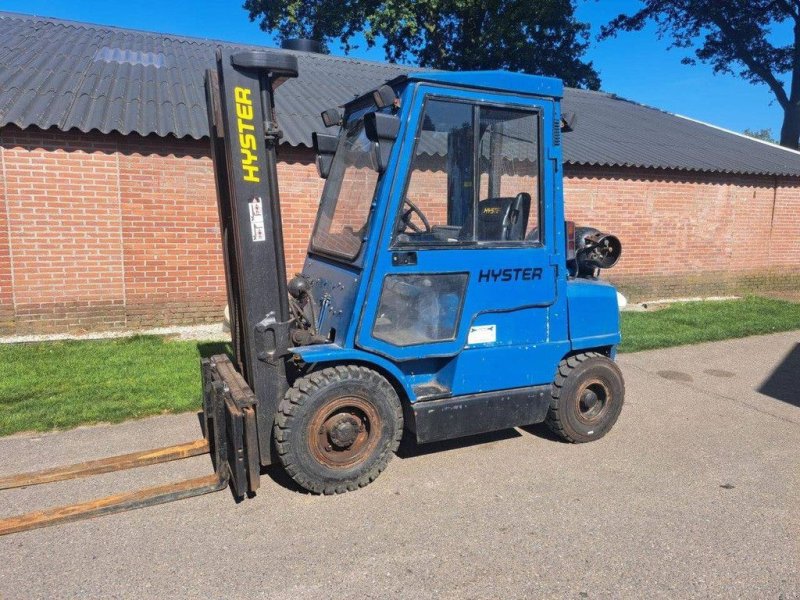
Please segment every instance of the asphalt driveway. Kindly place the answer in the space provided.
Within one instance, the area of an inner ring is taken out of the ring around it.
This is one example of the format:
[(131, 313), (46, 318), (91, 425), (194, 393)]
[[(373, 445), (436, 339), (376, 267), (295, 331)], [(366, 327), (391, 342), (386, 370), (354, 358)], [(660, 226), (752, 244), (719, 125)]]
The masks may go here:
[[(227, 492), (112, 516), (0, 538), (0, 598), (503, 598), (800, 598), (800, 390), (800, 331), (780, 334), (621, 356), (627, 387), (626, 405), (615, 429), (599, 442), (577, 446), (559, 443), (538, 426), (428, 447), (407, 447), (375, 483), (357, 492), (334, 497), (319, 497), (299, 492), (277, 471), (264, 478), (257, 498), (236, 505)], [(39, 468), (188, 440), (199, 435), (196, 415), (178, 415), (54, 434), (0, 438), (1, 473)], [(0, 517), (211, 472), (207, 456), (181, 462), (42, 487), (0, 492)]]

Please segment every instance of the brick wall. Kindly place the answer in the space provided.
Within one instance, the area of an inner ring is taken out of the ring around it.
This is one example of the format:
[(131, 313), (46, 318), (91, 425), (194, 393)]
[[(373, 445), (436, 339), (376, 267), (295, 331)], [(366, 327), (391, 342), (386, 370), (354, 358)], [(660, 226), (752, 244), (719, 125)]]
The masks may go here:
[(7, 237), (7, 248), (0, 256), (8, 257), (7, 269), (12, 272), (12, 307), (17, 326), (24, 330), (28, 322), (35, 322), (45, 329), (55, 331), (69, 324), (89, 327), (106, 325), (112, 327), (124, 325), (124, 272), (119, 208), (118, 159), (112, 144), (100, 137), (83, 140), (76, 144), (70, 139), (59, 141), (64, 145), (56, 150), (58, 142), (55, 136), (41, 136), (37, 145), (25, 145), (26, 133), (18, 137), (3, 132), (2, 166)]
[[(219, 320), (225, 300), (212, 172), (206, 142), (168, 138), (72, 133), (5, 127), (0, 136), (0, 333), (77, 331)], [(565, 183), (567, 217), (618, 234), (624, 243), (623, 260), (608, 276), (634, 299), (688, 295), (713, 295), (763, 289), (800, 289), (800, 256), (793, 247), (800, 234), (800, 180), (567, 167)], [(322, 188), (309, 149), (281, 147), (279, 169), (288, 273), (300, 271)]]
[(794, 248), (794, 240), (800, 233), (800, 180), (770, 177), (754, 177), (644, 170), (568, 167), (565, 183), (565, 209), (567, 218), (618, 235), (623, 243), (623, 255), (619, 263), (604, 274), (635, 300), (662, 297), (725, 295), (772, 290), (800, 290), (800, 254)]

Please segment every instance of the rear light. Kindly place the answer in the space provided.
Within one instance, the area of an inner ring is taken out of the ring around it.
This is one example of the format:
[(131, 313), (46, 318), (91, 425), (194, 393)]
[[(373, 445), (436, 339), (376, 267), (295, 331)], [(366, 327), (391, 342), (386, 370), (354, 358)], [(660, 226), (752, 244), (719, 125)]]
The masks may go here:
[(565, 221), (566, 249), (567, 252), (566, 257), (567, 260), (574, 260), (576, 256), (575, 222), (571, 221)]

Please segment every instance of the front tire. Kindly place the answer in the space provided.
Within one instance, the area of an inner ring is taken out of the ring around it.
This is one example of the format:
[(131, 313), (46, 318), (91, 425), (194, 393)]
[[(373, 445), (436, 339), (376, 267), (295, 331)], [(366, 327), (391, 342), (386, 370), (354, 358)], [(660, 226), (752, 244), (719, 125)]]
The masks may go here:
[(298, 485), (311, 492), (329, 494), (355, 490), (370, 483), (382, 472), (399, 444), (403, 430), (403, 417), (401, 404), (396, 392), (386, 379), (376, 372), (362, 366), (338, 366), (321, 370), (297, 380), (280, 404), (274, 427), (274, 436), (279, 457), (286, 471)]
[(560, 362), (552, 388), (552, 399), (546, 422), (553, 432), (567, 442), (582, 443), (601, 438), (608, 432), (617, 420), (622, 409), (625, 389), (622, 375), (616, 363), (607, 357), (598, 353), (591, 352), (570, 356)]

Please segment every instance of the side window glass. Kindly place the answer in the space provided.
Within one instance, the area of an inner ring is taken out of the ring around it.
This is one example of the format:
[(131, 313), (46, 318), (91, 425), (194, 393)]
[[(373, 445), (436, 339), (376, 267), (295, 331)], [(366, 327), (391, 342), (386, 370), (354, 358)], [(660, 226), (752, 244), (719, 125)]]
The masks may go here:
[(362, 119), (347, 126), (345, 135), (341, 138), (326, 181), (312, 239), (313, 248), (352, 260), (359, 253), (364, 236), (379, 174), (375, 153), (375, 144), (367, 138)]
[(478, 152), (479, 160), (479, 187), (476, 227), (478, 242), (540, 241), (539, 154), (539, 114), (520, 110), (486, 107), (481, 106), (479, 119), (480, 131)]
[(407, 274), (389, 275), (384, 278), (377, 316), (373, 326), (372, 335), (376, 338), (396, 346), (404, 346), (452, 340), (456, 335), (468, 277), (468, 273), (448, 273), (444, 274)]
[(403, 204), (396, 224), (395, 241), (401, 244), (457, 244), (464, 241), (471, 241), (471, 227), (464, 227), (472, 215), (474, 170), (473, 163), (474, 152), (473, 105), (439, 100), (428, 100), (425, 104), (422, 125), (415, 143), (415, 149)]
[(394, 235), (395, 243), (405, 245), (452, 245), (482, 243), (541, 242), (539, 115), (537, 111), (479, 105), (429, 98), (425, 103), (422, 122), (415, 144), (410, 173)]

